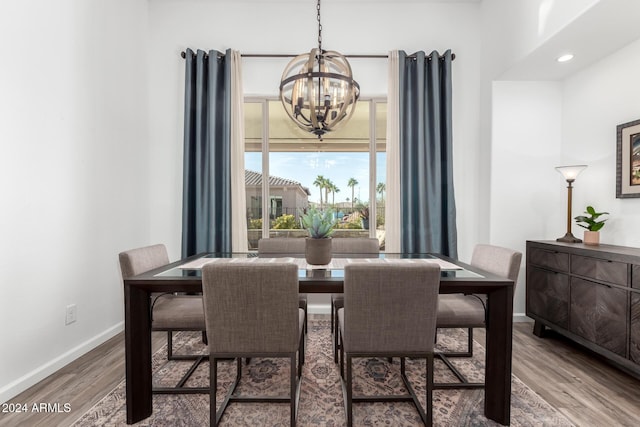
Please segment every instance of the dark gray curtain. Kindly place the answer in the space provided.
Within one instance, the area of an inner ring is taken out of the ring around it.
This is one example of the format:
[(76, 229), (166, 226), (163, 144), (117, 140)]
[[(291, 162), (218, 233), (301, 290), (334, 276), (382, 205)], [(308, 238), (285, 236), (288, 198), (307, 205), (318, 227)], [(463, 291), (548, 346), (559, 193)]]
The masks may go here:
[(230, 157), (231, 95), (231, 51), (227, 50), (226, 55), (214, 50), (207, 52), (199, 50), (195, 53), (187, 48), (185, 58), (185, 102), (184, 125), (183, 192), (182, 230), (182, 257), (202, 252), (231, 252), (231, 161)]
[(457, 259), (456, 211), (454, 197), (452, 162), (452, 122), (451, 53), (448, 49), (442, 57), (435, 51), (428, 56), (422, 51), (410, 56), (403, 51), (399, 51), (399, 62), (400, 158), (401, 230), (401, 248), (404, 253), (440, 253)]

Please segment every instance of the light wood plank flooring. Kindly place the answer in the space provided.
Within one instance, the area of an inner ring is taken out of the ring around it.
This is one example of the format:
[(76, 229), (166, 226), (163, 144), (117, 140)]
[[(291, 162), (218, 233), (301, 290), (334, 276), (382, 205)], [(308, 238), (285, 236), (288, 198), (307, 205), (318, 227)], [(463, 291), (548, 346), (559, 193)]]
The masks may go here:
[[(539, 339), (531, 333), (533, 323), (516, 323), (514, 327), (513, 356), (513, 373), (578, 426), (640, 426), (640, 381), (608, 365), (592, 354), (558, 335), (550, 332), (545, 339)], [(71, 411), (67, 413), (28, 413), (14, 414), (0, 413), (0, 426), (68, 426), (96, 403), (124, 378), (124, 335), (120, 334), (10, 401), (14, 403), (70, 403)], [(154, 351), (166, 342), (166, 334), (157, 332), (153, 337)], [(475, 337), (478, 342), (484, 343), (484, 330), (476, 330)]]

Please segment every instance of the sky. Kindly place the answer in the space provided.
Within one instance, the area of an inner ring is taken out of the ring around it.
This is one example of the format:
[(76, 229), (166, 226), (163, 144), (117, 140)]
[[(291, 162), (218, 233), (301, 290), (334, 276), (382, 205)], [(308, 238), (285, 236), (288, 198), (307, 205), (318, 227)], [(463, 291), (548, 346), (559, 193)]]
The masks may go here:
[[(319, 174), (330, 180), (341, 190), (335, 194), (335, 203), (351, 200), (352, 194), (351, 188), (347, 184), (350, 178), (354, 178), (359, 182), (354, 188), (354, 197), (364, 202), (369, 201), (369, 152), (272, 152), (270, 156), (269, 170), (270, 175), (297, 181), (311, 191), (310, 201), (319, 203), (319, 188), (313, 184)], [(261, 153), (247, 152), (245, 156), (245, 168), (257, 172), (261, 172)], [(377, 176), (376, 183), (385, 182), (386, 168), (386, 157), (385, 153), (378, 153), (377, 158)], [(328, 201), (333, 202), (331, 193)]]

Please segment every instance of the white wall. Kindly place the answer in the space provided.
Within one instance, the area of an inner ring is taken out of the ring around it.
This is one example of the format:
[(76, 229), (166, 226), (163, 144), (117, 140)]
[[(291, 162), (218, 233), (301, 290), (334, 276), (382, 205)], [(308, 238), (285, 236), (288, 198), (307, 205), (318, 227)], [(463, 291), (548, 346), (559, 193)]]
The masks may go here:
[[(489, 243), (511, 248), (525, 253), (526, 240), (544, 237), (562, 237), (566, 230), (566, 184), (554, 167), (559, 165), (562, 148), (562, 84), (558, 82), (493, 82), (491, 166)], [(525, 312), (525, 272), (523, 255), (523, 266), (520, 272), (514, 305), (514, 315), (521, 317)]]
[[(0, 358), (0, 403), (38, 381), (122, 329), (123, 295), (116, 254), (125, 248), (148, 243), (147, 147), (146, 98), (146, 1), (31, 0), (0, 3), (0, 145), (0, 194), (2, 198), (0, 213), (0, 275), (1, 279), (0, 320), (2, 327)], [(77, 322), (65, 327), (65, 309), (68, 304), (77, 304)]]
[[(588, 205), (592, 205), (599, 211), (606, 211), (610, 213), (609, 219), (600, 233), (601, 243), (640, 247), (640, 198), (632, 199), (616, 199), (616, 125), (640, 119), (640, 85), (638, 81), (638, 70), (640, 70), (640, 39), (633, 43), (586, 69), (572, 76), (564, 81), (562, 113), (563, 117), (562, 148), (564, 158), (570, 157), (589, 166), (576, 180), (574, 194), (574, 212), (579, 213)], [(581, 237), (583, 232), (578, 231), (576, 236)]]
[[(150, 220), (152, 240), (168, 242), (175, 249), (171, 257), (178, 257), (180, 247), (181, 191), (182, 110), (175, 107), (183, 104), (183, 61), (179, 54), (188, 47), (223, 51), (229, 47), (244, 53), (277, 53), (298, 54), (308, 51), (317, 44), (316, 3), (304, 1), (281, 1), (267, 2), (219, 0), (214, 2), (165, 0), (150, 2), (150, 111), (150, 136), (154, 146), (153, 161), (158, 167), (151, 170), (153, 186), (151, 193), (152, 209), (165, 213)], [(479, 144), (479, 77), (478, 72), (480, 61), (479, 20), (479, 3), (464, 3), (368, 2), (328, 0), (322, 3), (323, 47), (347, 54), (385, 54), (392, 49), (402, 49), (408, 52), (452, 49), (456, 56), (453, 69), (454, 107), (454, 173), (458, 210), (459, 251), (461, 259), (469, 259), (480, 229), (474, 214), (479, 200), (488, 195), (486, 187), (481, 193), (477, 188)], [(259, 59), (245, 58), (243, 62), (244, 89), (247, 95), (276, 95), (282, 71), (289, 60)], [(352, 60), (354, 77), (360, 82), (363, 96), (385, 95), (387, 90), (386, 60)]]

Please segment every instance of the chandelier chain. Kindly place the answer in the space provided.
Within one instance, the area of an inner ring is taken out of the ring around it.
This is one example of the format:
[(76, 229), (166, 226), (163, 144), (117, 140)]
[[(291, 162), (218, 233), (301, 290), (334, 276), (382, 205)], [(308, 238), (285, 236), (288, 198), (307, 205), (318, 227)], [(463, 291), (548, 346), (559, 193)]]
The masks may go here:
[(317, 8), (317, 12), (318, 30), (318, 47), (321, 55), (322, 51), (322, 34), (321, 36), (322, 30), (321, 20), (320, 9), (320, 0), (318, 0), (316, 8)]

